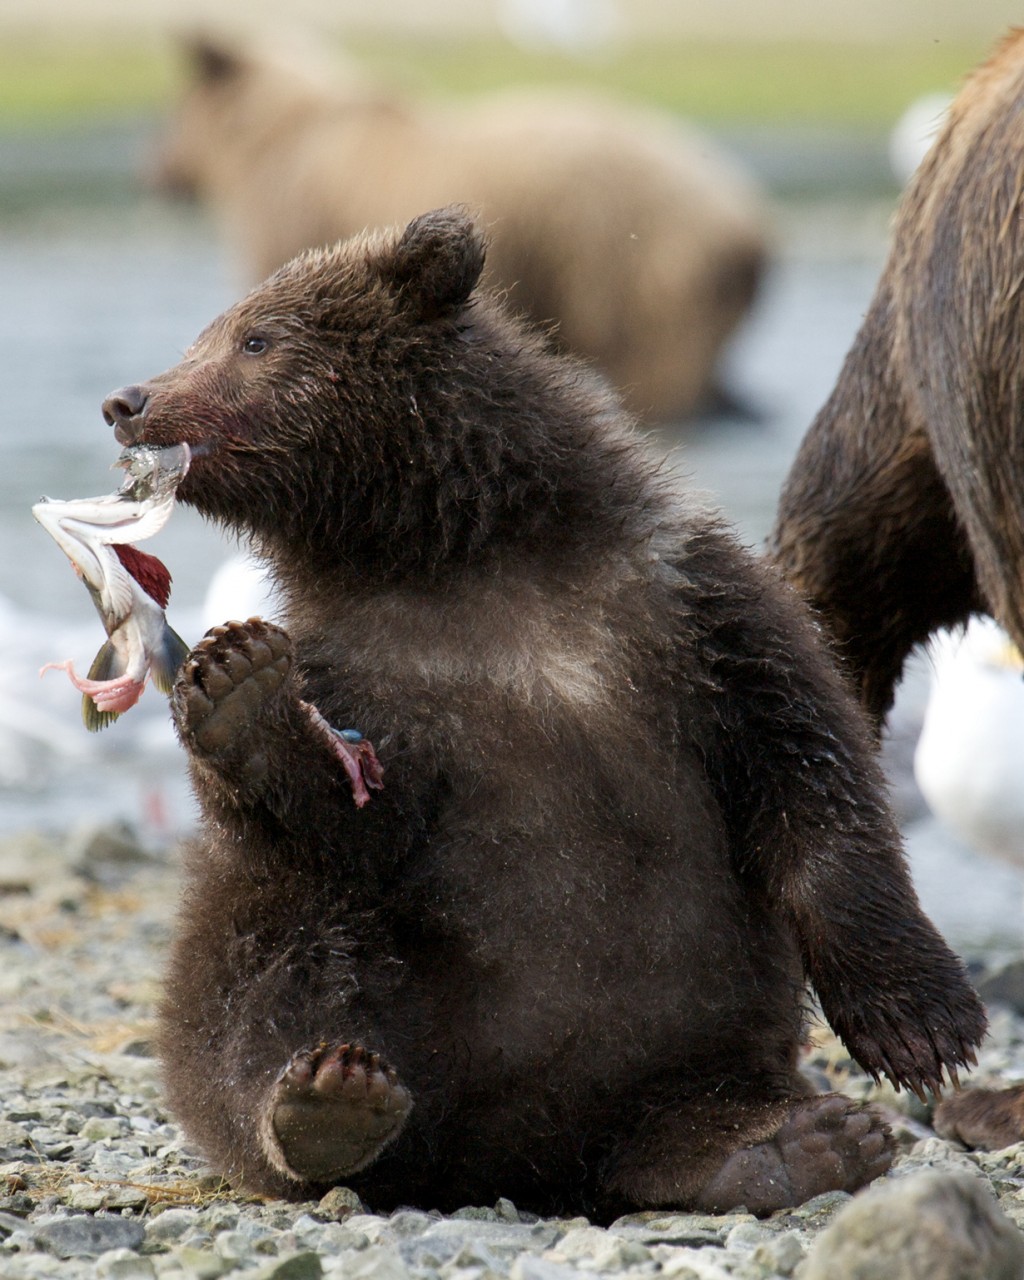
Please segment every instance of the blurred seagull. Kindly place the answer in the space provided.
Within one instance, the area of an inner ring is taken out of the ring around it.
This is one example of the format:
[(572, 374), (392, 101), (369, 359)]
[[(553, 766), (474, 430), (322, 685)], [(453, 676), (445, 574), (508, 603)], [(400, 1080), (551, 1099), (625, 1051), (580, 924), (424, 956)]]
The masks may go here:
[(509, 39), (524, 49), (543, 52), (553, 50), (572, 56), (588, 56), (606, 49), (622, 36), (624, 22), (616, 0), (499, 0), (498, 19), (502, 30)]
[(964, 635), (941, 634), (928, 646), (934, 669), (931, 690), (914, 759), (914, 773), (919, 786), (933, 813), (974, 850), (1024, 866), (1024, 658), (995, 621), (981, 617), (972, 619)]

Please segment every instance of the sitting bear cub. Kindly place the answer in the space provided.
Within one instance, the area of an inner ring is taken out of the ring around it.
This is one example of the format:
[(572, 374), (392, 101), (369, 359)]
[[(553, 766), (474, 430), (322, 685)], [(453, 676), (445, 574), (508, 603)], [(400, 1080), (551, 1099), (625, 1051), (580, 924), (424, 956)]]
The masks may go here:
[(863, 729), (796, 600), (714, 520), (675, 499), (609, 393), (474, 289), (485, 258), (481, 234), (459, 209), (424, 214), (402, 232), (367, 236), (297, 258), (209, 326), (175, 369), (112, 394), (103, 408), (122, 444), (189, 444), (194, 458), (179, 497), (254, 543), (282, 591), (287, 632), (257, 618), (213, 628), (184, 663), (171, 704), (203, 814), (203, 834), (192, 854), (162, 1012), (161, 1049), (171, 1103), (189, 1135), (232, 1180), (262, 1193), (306, 1198), (343, 1179), (378, 1209), (409, 1203), (448, 1210), (505, 1196), (536, 1212), (609, 1214), (659, 1206), (770, 1211), (833, 1188), (854, 1189), (888, 1167), (892, 1142), (879, 1116), (837, 1095), (814, 1096), (796, 1068), (808, 979), (831, 1023), (866, 1070), (920, 1091), (974, 1056), (985, 1018), (962, 969), (917, 905)]

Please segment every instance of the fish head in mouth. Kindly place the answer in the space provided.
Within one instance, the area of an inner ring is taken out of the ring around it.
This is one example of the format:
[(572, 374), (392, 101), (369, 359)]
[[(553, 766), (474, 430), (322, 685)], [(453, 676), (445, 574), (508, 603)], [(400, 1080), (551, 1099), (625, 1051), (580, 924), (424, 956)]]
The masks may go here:
[(168, 446), (130, 445), (124, 449), (115, 465), (124, 468), (127, 474), (118, 494), (120, 499), (141, 504), (158, 504), (174, 496), (191, 463), (191, 449), (186, 443)]
[(344, 386), (353, 384), (349, 371), (365, 362), (379, 310), (365, 298), (361, 321), (358, 306), (343, 307), (336, 292), (344, 289), (345, 269), (311, 271), (303, 257), (288, 265), (205, 328), (178, 364), (150, 379), (119, 388), (106, 397), (101, 410), (117, 441), (126, 448), (188, 446), (192, 463), (179, 484), (178, 498), (210, 517), (233, 526), (265, 504), (272, 461), (308, 457), (317, 453), (325, 433), (353, 415), (346, 411)]

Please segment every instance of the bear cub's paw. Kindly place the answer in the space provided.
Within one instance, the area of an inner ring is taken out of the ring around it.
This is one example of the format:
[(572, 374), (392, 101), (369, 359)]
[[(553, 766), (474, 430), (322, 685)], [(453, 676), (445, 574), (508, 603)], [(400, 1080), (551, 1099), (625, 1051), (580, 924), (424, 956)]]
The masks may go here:
[(263, 711), (281, 690), (293, 665), (291, 643), (283, 629), (252, 617), (245, 623), (234, 621), (212, 628), (186, 658), (172, 694), (171, 709), (182, 741), (192, 753), (219, 765), (246, 759), (248, 770), (259, 769), (260, 754), (252, 750), (252, 736)]
[(720, 1213), (745, 1204), (748, 1211), (760, 1215), (801, 1204), (816, 1195), (835, 1190), (853, 1192), (888, 1170), (896, 1150), (891, 1132), (879, 1113), (839, 1094), (827, 1094), (795, 1102), (774, 1138), (734, 1152), (701, 1191), (698, 1208)]
[(305, 1182), (326, 1183), (351, 1174), (368, 1165), (389, 1141), (398, 1136), (413, 1103), (394, 1070), (376, 1054), (357, 1044), (339, 1043), (298, 1051), (276, 1079), (264, 1116), (263, 1143), (272, 1164), (288, 1176)]
[[(947, 1078), (956, 1086), (959, 1068), (977, 1065), (976, 1049), (986, 1034), (987, 1021), (984, 1006), (959, 972), (940, 986), (935, 982), (917, 983), (917, 989), (893, 993), (891, 980), (884, 1000), (878, 995), (871, 1004), (859, 1003), (855, 1009), (843, 1008), (828, 1019), (856, 1061), (877, 1080), (884, 1075), (896, 1088), (905, 1087), (925, 1101), (926, 1089), (939, 1094)], [(932, 994), (932, 985), (942, 994)]]

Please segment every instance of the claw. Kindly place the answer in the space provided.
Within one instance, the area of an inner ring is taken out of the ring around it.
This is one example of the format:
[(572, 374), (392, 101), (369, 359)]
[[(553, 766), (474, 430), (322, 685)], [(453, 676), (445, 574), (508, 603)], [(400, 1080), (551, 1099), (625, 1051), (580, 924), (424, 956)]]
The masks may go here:
[(908, 1086), (917, 1098), (923, 1105), (927, 1105), (928, 1101), (924, 1085), (920, 1080), (909, 1082)]

